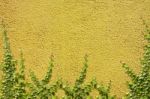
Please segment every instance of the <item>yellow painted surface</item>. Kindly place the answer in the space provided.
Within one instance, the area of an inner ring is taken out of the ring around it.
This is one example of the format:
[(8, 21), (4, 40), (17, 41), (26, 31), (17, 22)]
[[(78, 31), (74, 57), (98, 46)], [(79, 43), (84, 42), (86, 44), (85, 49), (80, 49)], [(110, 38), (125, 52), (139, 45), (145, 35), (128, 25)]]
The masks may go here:
[[(55, 57), (55, 65), (53, 75), (53, 81), (60, 77), (68, 81), (72, 84), (79, 75), (79, 73), (82, 67), (83, 60), (83, 56), (88, 53), (89, 57), (89, 66), (87, 76), (87, 81), (91, 81), (92, 77), (96, 77), (99, 82), (107, 84), (112, 79), (112, 94), (117, 94), (118, 98), (119, 97), (123, 96), (127, 90), (126, 81), (128, 80), (127, 76), (121, 66), (120, 60), (121, 61), (128, 63), (135, 71), (139, 71), (140, 64), (139, 59), (142, 56), (144, 41), (143, 37), (144, 27), (140, 18), (142, 17), (146, 20), (149, 20), (150, 16), (150, 0), (0, 0), (0, 18), (3, 18), (8, 28), (11, 46), (14, 56), (18, 58), (20, 48), (23, 50), (26, 62), (25, 61), (27, 74), (31, 68), (37, 74), (40, 79), (46, 71), (49, 57), (52, 52)], [(2, 59), (2, 40), (0, 40), (0, 55)], [(27, 76), (28, 80), (30, 78)]]

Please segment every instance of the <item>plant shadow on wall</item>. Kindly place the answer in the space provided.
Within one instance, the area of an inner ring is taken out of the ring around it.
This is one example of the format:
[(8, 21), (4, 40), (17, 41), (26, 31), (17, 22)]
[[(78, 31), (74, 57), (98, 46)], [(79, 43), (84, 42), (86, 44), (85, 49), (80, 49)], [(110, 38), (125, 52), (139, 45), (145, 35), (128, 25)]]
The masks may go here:
[[(60, 90), (64, 91), (65, 95), (61, 97), (63, 98), (61, 99), (113, 99), (117, 98), (115, 96), (111, 96), (110, 93), (111, 81), (106, 88), (103, 84), (98, 84), (98, 83), (95, 78), (90, 82), (85, 84), (84, 82), (86, 78), (87, 68), (88, 70), (88, 64), (87, 55), (85, 55), (84, 60), (84, 64), (82, 70), (81, 70), (79, 78), (77, 78), (74, 84), (74, 86), (70, 86), (68, 83), (64, 82), (63, 81), (62, 79), (58, 79), (57, 81), (50, 84), (52, 75), (52, 70), (54, 66), (54, 62), (53, 57), (52, 55), (49, 62), (49, 65), (46, 73), (42, 80), (39, 80), (34, 73), (34, 72), (30, 71), (31, 82), (26, 82), (24, 69), (25, 70), (24, 60), (22, 50), (20, 53), (20, 60), (18, 61), (15, 60), (11, 52), (10, 47), (9, 41), (7, 36), (7, 32), (5, 28), (5, 25), (3, 23), (3, 37), (4, 53), (3, 60), (1, 64), (2, 75), (1, 88), (0, 95), (0, 99), (58, 99), (58, 97), (56, 93)], [(146, 26), (147, 32), (148, 32), (146, 36), (145, 37), (148, 42), (148, 43), (145, 47), (145, 51), (144, 56), (141, 62), (142, 68), (141, 72), (137, 75), (124, 63), (123, 64), (123, 68), (125, 68), (126, 72), (129, 76), (131, 78), (131, 82), (128, 84), (129, 92), (127, 95), (122, 98), (123, 99), (150, 99), (150, 31), (147, 25)], [(94, 97), (90, 96), (92, 91), (93, 90), (97, 90), (99, 94), (99, 95)], [(17, 70), (17, 65), (19, 70)]]

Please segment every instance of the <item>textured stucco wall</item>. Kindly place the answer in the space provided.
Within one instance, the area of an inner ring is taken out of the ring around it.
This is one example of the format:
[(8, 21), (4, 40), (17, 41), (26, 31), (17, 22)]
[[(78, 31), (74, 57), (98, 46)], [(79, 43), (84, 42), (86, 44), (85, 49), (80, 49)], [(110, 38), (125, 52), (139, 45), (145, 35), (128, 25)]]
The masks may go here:
[[(139, 58), (141, 57), (143, 50), (142, 50), (144, 43), (143, 37), (144, 27), (140, 18), (143, 17), (143, 19), (149, 20), (150, 16), (150, 0), (0, 0), (0, 18), (3, 18), (8, 28), (12, 51), (14, 52), (14, 56), (18, 58), (20, 48), (23, 50), (26, 61), (26, 72), (30, 69), (34, 70), (40, 79), (43, 76), (47, 66), (49, 57), (52, 52), (55, 57), (55, 64), (53, 76), (53, 80), (57, 79), (60, 76), (71, 83), (75, 82), (75, 78), (79, 76), (79, 73), (82, 67), (83, 57), (85, 54), (89, 54), (89, 65), (87, 77), (87, 81), (91, 80), (95, 76), (98, 80), (98, 81), (103, 83), (107, 83), (112, 79), (112, 93), (118, 94), (118, 97), (122, 96), (127, 90), (126, 86), (126, 82), (128, 79), (121, 66), (120, 61), (128, 63), (135, 71), (139, 71)], [(2, 58), (2, 40), (0, 40), (0, 58)]]

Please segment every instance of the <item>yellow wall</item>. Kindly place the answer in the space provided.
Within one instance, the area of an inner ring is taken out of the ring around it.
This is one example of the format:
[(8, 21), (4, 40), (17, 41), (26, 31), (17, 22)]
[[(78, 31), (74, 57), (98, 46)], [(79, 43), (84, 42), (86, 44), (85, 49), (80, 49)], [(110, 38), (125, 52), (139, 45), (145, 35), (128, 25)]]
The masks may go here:
[[(14, 52), (14, 56), (18, 57), (20, 48), (23, 50), (26, 62), (26, 71), (32, 69), (37, 74), (39, 78), (43, 76), (47, 66), (49, 57), (52, 52), (55, 57), (55, 64), (53, 76), (53, 80), (57, 79), (60, 75), (63, 79), (69, 81), (72, 85), (78, 75), (82, 67), (83, 60), (83, 56), (88, 53), (89, 56), (89, 65), (87, 77), (87, 81), (91, 80), (93, 76), (99, 80), (97, 81), (107, 84), (112, 79), (112, 93), (116, 94), (120, 97), (127, 92), (126, 83), (128, 79), (121, 66), (120, 60), (121, 61), (128, 63), (135, 71), (139, 71), (139, 58), (142, 56), (144, 41), (143, 37), (144, 27), (140, 18), (143, 17), (143, 19), (149, 20), (150, 16), (150, 0), (0, 0), (0, 18), (3, 18), (8, 28), (12, 51)], [(2, 40), (0, 40), (0, 56), (2, 56)]]

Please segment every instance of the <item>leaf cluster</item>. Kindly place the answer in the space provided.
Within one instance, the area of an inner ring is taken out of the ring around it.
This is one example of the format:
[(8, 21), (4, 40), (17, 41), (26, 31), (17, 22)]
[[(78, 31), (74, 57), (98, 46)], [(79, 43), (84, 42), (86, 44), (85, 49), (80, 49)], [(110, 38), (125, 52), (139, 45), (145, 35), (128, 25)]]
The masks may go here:
[[(82, 70), (80, 73), (79, 78), (77, 78), (73, 86), (71, 86), (67, 83), (64, 83), (62, 79), (58, 79), (55, 83), (51, 84), (50, 83), (52, 75), (52, 70), (54, 66), (54, 63), (53, 56), (51, 56), (48, 68), (46, 74), (42, 80), (39, 80), (34, 73), (35, 72), (30, 71), (31, 82), (26, 82), (25, 75), (25, 68), (23, 54), (21, 50), (20, 55), (19, 65), (15, 59), (15, 62), (11, 52), (9, 41), (7, 36), (7, 32), (4, 28), (3, 34), (4, 44), (4, 59), (1, 66), (2, 68), (3, 75), (2, 76), (2, 83), (1, 90), (0, 99), (56, 99), (58, 98), (57, 95), (58, 90), (62, 90), (65, 92), (65, 96), (62, 97), (62, 99), (92, 99), (92, 95), (91, 97), (90, 94), (92, 91), (93, 90), (97, 90), (99, 94), (99, 96), (97, 96), (97, 99), (114, 99), (115, 97), (110, 95), (110, 83), (108, 87), (104, 87), (104, 85), (98, 84), (95, 78), (89, 84), (85, 84), (84, 81), (85, 81), (88, 67), (88, 56), (86, 55), (85, 54), (84, 61), (85, 59), (84, 64)], [(17, 66), (19, 66), (18, 71), (16, 70)]]
[(130, 68), (128, 68), (130, 67), (126, 65), (128, 64), (123, 63), (123, 67), (126, 71), (126, 72), (131, 79), (131, 82), (128, 82), (129, 93), (127, 94), (127, 98), (132, 99), (150, 99), (150, 31), (148, 27), (145, 23), (146, 22), (143, 22), (146, 27), (146, 32), (147, 32), (145, 36), (146, 41), (147, 39), (147, 44), (144, 49), (144, 55), (141, 61), (141, 70), (139, 74), (134, 73), (134, 71)]

